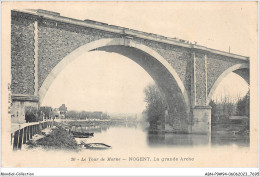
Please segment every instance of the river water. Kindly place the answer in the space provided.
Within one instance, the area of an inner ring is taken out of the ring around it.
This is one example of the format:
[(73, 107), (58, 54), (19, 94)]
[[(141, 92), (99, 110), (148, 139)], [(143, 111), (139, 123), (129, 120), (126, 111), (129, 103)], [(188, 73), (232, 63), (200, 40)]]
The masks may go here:
[[(184, 147), (182, 148), (199, 147), (205, 147), (226, 146), (249, 147), (249, 136), (233, 135), (225, 135), (213, 134), (212, 136), (204, 135), (184, 134), (162, 133), (149, 133), (148, 128), (141, 125), (137, 123), (131, 123), (129, 124), (125, 123), (125, 124), (109, 126), (110, 125), (85, 126), (77, 127), (77, 131), (90, 132), (94, 132), (94, 136), (89, 138), (76, 138), (77, 144), (84, 143), (103, 143), (112, 147), (109, 151), (117, 151), (123, 148), (125, 150), (133, 150), (138, 147), (139, 150), (143, 149), (152, 148), (158, 148), (156, 149), (165, 148), (177, 148)], [(83, 149), (90, 150), (83, 147)]]
[[(104, 150), (92, 149), (87, 148), (82, 144), (80, 150), (72, 150), (68, 151), (59, 149), (55, 150), (46, 150), (41, 148), (37, 148), (29, 150), (24, 149), (15, 153), (15, 158), (10, 158), (15, 160), (15, 164), (25, 163), (26, 166), (45, 167), (43, 166), (60, 167), (210, 167), (214, 166), (225, 167), (237, 167), (235, 163), (240, 162), (242, 166), (249, 166), (255, 163), (255, 159), (243, 158), (252, 155), (252, 149), (255, 146), (249, 146), (249, 137), (243, 136), (231, 136), (215, 135), (211, 137), (206, 135), (176, 134), (169, 133), (163, 134), (148, 133), (147, 127), (134, 123), (119, 123), (121, 125), (108, 123), (100, 123), (84, 126), (85, 123), (78, 121), (77, 131), (90, 132), (94, 132), (94, 136), (90, 138), (76, 138), (77, 144), (103, 143), (112, 147)], [(28, 160), (24, 161), (25, 155)]]

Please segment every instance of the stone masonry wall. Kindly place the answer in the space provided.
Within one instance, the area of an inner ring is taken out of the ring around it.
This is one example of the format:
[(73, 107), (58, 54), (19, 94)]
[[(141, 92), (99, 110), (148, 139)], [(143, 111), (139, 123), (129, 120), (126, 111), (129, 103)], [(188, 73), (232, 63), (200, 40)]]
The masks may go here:
[(119, 35), (102, 31), (90, 29), (91, 28), (83, 28), (78, 26), (62, 23), (58, 23), (51, 21), (44, 20), (39, 23), (39, 41), (38, 39), (39, 47), (39, 89), (43, 82), (54, 67), (67, 55), (79, 47), (93, 41), (103, 38), (115, 38), (119, 37)]
[(12, 77), (11, 84), (12, 94), (22, 94), (33, 95), (34, 91), (34, 32), (33, 21), (29, 19), (18, 18), (16, 17), (12, 17), (11, 22), (11, 73)]
[(194, 104), (204, 106), (206, 105), (206, 79), (205, 62), (205, 54), (196, 52), (195, 55), (196, 61), (195, 65), (196, 83), (195, 82), (196, 90), (196, 103)]
[[(39, 23), (39, 62), (39, 87), (40, 87), (50, 71), (67, 55), (79, 47), (90, 42), (104, 38), (119, 38), (122, 37), (118, 34), (106, 32), (99, 30), (81, 27), (73, 25), (57, 23), (53, 21), (48, 20), (44, 20)], [(190, 51), (184, 48), (177, 47), (166, 44), (145, 40), (134, 38), (135, 41), (151, 48), (157, 52), (171, 64), (178, 74), (180, 78), (184, 83), (185, 86), (188, 86), (186, 69), (191, 56)]]
[(208, 54), (207, 65), (208, 65), (207, 72), (207, 79), (208, 77), (207, 85), (207, 93), (208, 95), (210, 91), (215, 82), (222, 73), (229, 68), (236, 64), (242, 63), (244, 61), (235, 60), (231, 58), (223, 56), (216, 55), (214, 54), (210, 54), (209, 56)]
[(190, 87), (190, 73), (186, 70), (191, 66), (188, 65), (191, 59), (191, 51), (188, 49), (181, 47), (171, 45), (163, 43), (141, 39), (134, 39), (138, 42), (151, 48), (160, 54), (167, 62), (171, 64), (171, 65), (175, 70), (179, 76), (183, 83), (186, 89)]

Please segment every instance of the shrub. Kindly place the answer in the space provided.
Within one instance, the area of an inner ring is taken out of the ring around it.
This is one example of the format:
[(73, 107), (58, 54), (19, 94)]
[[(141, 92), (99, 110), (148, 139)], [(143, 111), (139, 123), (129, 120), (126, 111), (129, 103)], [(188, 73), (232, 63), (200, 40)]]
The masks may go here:
[(58, 127), (54, 129), (53, 130), (50, 134), (45, 137), (36, 141), (37, 145), (39, 145), (43, 146), (47, 148), (60, 149), (77, 149), (78, 147), (77, 143), (73, 136), (70, 134), (65, 130), (59, 127)]

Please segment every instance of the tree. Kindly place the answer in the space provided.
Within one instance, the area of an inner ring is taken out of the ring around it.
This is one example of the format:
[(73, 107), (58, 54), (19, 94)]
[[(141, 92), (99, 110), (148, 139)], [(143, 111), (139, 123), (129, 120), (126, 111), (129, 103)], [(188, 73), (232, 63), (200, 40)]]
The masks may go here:
[(249, 118), (250, 112), (250, 95), (249, 90), (248, 92), (244, 98), (239, 100), (237, 104), (237, 115), (242, 116), (248, 116)]
[(40, 107), (40, 112), (44, 114), (44, 118), (50, 119), (52, 115), (52, 107)]
[(86, 119), (88, 115), (89, 114), (85, 111), (81, 111), (80, 113), (79, 111), (79, 118), (82, 119)]
[(29, 106), (25, 108), (25, 117), (26, 123), (31, 122), (37, 122), (38, 111), (37, 108)]
[(165, 116), (164, 114), (167, 107), (166, 101), (165, 101), (156, 85), (149, 85), (145, 88), (144, 93), (145, 91), (145, 101), (147, 104), (146, 110), (147, 112), (147, 117), (148, 121), (150, 124), (150, 126), (154, 124), (156, 124), (157, 126), (158, 121)]

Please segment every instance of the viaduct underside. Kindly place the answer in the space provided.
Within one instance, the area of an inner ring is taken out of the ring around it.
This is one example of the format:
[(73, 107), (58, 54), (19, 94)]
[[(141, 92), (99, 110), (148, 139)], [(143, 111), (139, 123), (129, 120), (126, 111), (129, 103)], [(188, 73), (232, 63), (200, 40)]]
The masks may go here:
[[(72, 61), (82, 54), (96, 50), (118, 53), (129, 58), (144, 68), (154, 80), (160, 89), (167, 101), (168, 105), (168, 118), (167, 122), (172, 127), (172, 131), (190, 133), (210, 133), (211, 117), (211, 110), (209, 103), (216, 88), (223, 78), (230, 73), (233, 72), (239, 75), (249, 83), (249, 58), (242, 56), (212, 49), (194, 44), (187, 41), (175, 38), (171, 38), (106, 24), (89, 20), (84, 21), (63, 17), (58, 13), (41, 10), (13, 10), (11, 24), (11, 72), (12, 76), (11, 85), (13, 108), (23, 109), (27, 106), (39, 106), (53, 81), (62, 69)], [(14, 114), (14, 117), (24, 118), (24, 111), (21, 111), (21, 115)]]

